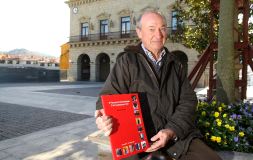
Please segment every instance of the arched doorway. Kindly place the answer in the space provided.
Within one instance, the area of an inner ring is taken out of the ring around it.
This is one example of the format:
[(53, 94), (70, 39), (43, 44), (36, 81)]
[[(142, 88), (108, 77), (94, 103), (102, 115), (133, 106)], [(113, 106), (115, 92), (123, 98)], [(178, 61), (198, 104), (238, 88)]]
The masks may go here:
[(187, 70), (188, 72), (188, 58), (186, 54), (184, 52), (180, 51), (172, 51), (171, 53), (175, 55), (176, 55), (176, 56), (183, 65)]
[(85, 81), (89, 81), (90, 79), (90, 59), (88, 55), (87, 54), (84, 54), (80, 55), (77, 61), (78, 65), (78, 71), (77, 69), (78, 75), (78, 80)]
[(103, 53), (102, 53), (98, 55), (96, 59), (96, 80), (99, 81), (105, 81), (108, 76), (110, 72), (110, 58), (107, 54)]

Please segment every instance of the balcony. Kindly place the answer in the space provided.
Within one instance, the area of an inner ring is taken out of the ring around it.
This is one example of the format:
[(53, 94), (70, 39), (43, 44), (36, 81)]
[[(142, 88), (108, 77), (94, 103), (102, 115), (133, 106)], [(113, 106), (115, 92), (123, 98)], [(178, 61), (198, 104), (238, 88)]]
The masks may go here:
[(127, 33), (117, 32), (111, 32), (100, 34), (101, 33), (95, 34), (90, 34), (86, 36), (79, 35), (77, 36), (72, 36), (69, 38), (69, 42), (71, 43), (78, 42), (93, 41), (108, 40), (126, 39), (134, 38), (138, 38), (135, 30), (132, 30)]
[[(105, 41), (135, 41), (137, 40), (138, 42), (138, 37), (136, 31), (134, 30), (132, 30), (128, 32), (120, 32), (122, 31), (116, 32), (100, 33), (94, 34), (90, 34), (86, 36), (84, 34), (83, 36), (81, 35), (73, 36), (69, 37), (69, 42), (72, 43), (84, 42), (85, 43), (90, 43), (90, 45), (94, 44), (94, 42), (101, 43), (108, 43)], [(168, 33), (168, 37), (170, 38), (177, 34), (181, 34), (180, 29), (174, 30), (170, 27), (167, 28)], [(73, 46), (81, 46), (80, 45), (80, 44), (76, 45)], [(70, 45), (72, 46), (74, 45)]]

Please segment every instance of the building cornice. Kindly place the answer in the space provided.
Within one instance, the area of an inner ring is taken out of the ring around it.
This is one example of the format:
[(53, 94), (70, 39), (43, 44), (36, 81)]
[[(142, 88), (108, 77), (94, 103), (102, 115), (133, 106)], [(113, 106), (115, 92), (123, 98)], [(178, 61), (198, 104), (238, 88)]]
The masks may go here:
[(99, 1), (103, 1), (101, 0), (69, 0), (64, 2), (69, 5), (69, 7), (77, 6), (81, 5), (95, 2)]
[(124, 39), (104, 40), (92, 41), (76, 42), (69, 42), (70, 46), (70, 48), (86, 47), (95, 46), (109, 46), (123, 44), (123, 45), (136, 44), (140, 41), (139, 40), (138, 38), (126, 38), (128, 39)]

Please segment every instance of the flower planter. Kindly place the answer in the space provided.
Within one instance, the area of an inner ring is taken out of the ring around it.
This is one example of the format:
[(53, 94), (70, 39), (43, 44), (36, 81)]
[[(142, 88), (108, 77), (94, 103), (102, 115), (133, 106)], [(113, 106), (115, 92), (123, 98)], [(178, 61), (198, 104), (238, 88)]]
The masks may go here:
[(223, 160), (253, 160), (253, 153), (245, 153), (241, 152), (227, 151), (219, 151), (218, 153), (222, 159)]

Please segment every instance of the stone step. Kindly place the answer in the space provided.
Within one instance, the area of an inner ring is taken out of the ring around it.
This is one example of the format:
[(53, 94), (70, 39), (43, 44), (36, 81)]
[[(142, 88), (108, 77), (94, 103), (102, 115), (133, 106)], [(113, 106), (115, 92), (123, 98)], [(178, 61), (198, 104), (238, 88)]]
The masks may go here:
[(253, 153), (245, 153), (241, 152), (227, 151), (219, 151), (218, 153), (223, 160), (253, 160)]

